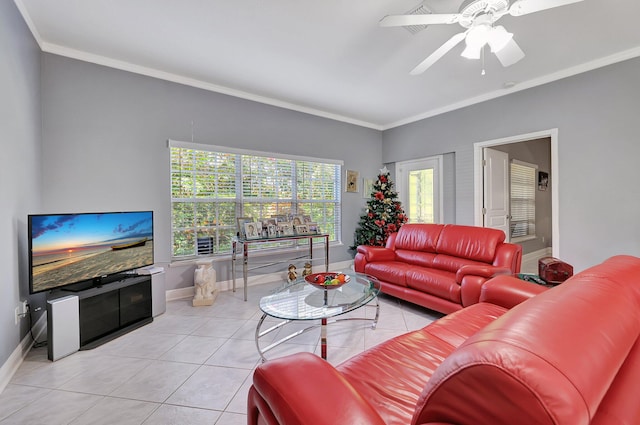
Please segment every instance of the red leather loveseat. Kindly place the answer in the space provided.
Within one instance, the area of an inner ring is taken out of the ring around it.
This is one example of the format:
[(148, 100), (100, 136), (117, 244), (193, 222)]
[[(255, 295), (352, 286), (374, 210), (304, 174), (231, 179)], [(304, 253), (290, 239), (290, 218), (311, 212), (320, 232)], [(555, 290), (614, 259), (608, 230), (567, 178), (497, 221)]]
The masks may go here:
[(478, 302), (481, 287), (486, 280), (496, 275), (519, 273), (522, 259), (522, 246), (504, 242), (505, 233), (497, 229), (458, 225), (424, 224), (404, 224), (398, 232), (390, 235), (385, 247), (358, 246), (354, 262), (355, 271), (376, 277), (380, 281), (382, 292), (443, 313), (449, 313)]
[(336, 367), (310, 353), (300, 353), (268, 361), (255, 370), (248, 398), (248, 424), (383, 425), (632, 425), (640, 424), (640, 406), (637, 401), (640, 385), (640, 257), (617, 256), (574, 276), (561, 285), (550, 289), (507, 276), (495, 277), (483, 286), (480, 302), (444, 317), (419, 330), (395, 337), (357, 355)]

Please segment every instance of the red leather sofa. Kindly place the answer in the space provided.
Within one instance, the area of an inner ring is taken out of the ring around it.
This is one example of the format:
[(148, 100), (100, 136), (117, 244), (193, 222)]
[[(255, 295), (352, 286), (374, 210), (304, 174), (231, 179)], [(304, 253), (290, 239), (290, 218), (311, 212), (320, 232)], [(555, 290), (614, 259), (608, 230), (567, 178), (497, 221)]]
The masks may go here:
[(490, 228), (456, 225), (426, 224), (404, 224), (398, 232), (390, 235), (385, 247), (358, 246), (354, 262), (355, 271), (376, 277), (380, 281), (382, 292), (443, 313), (449, 313), (478, 302), (482, 285), (487, 279), (500, 274), (515, 274), (520, 272), (522, 249), (519, 245), (504, 242), (505, 238), (504, 232)]
[(444, 317), (419, 330), (395, 337), (357, 355), (336, 367), (310, 353), (300, 353), (268, 361), (255, 370), (248, 398), (248, 424), (379, 425), (401, 424), (406, 425), (631, 425), (640, 423), (640, 405), (637, 401), (640, 385), (640, 257), (617, 256), (574, 276), (561, 285), (550, 289), (507, 276), (496, 277), (483, 285), (480, 302)]

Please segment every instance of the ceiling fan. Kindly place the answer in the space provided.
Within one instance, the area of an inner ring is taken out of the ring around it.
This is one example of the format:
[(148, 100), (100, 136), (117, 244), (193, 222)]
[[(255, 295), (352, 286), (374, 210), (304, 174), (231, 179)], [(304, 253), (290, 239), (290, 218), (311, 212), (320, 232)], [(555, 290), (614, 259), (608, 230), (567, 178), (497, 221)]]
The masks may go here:
[(461, 56), (471, 59), (480, 59), (483, 49), (487, 44), (503, 66), (507, 67), (521, 60), (525, 55), (513, 38), (513, 34), (506, 31), (503, 26), (493, 26), (503, 15), (520, 16), (552, 8), (579, 2), (584, 0), (465, 0), (460, 7), (459, 12), (454, 14), (425, 14), (391, 15), (384, 17), (379, 24), (384, 27), (407, 26), (441, 24), (459, 24), (467, 30), (454, 35), (411, 71), (411, 75), (420, 75), (464, 39), (466, 46)]

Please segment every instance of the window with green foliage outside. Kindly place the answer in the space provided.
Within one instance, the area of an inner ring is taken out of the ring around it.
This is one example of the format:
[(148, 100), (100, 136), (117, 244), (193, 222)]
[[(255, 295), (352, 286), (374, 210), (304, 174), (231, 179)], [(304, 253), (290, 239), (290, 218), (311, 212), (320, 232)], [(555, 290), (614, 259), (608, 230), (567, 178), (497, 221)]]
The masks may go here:
[[(171, 145), (172, 255), (174, 259), (202, 256), (231, 254), (232, 240), (237, 232), (236, 217), (250, 217), (256, 220), (265, 219), (278, 215), (309, 215), (312, 222), (317, 223), (322, 233), (328, 233), (331, 241), (338, 241), (340, 236), (341, 166), (337, 161), (300, 159), (275, 155), (246, 153), (242, 151), (207, 150), (207, 145), (201, 149)], [(273, 244), (255, 244), (256, 247), (271, 248), (282, 247), (283, 243)], [(289, 246), (295, 243), (288, 242), (283, 244)]]

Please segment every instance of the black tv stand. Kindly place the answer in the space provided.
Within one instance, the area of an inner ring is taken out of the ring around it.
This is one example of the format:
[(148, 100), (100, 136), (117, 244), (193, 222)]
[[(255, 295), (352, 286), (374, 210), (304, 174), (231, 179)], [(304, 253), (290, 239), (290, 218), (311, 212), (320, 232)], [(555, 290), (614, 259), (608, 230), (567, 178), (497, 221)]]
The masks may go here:
[(121, 335), (153, 321), (152, 310), (151, 276), (133, 276), (100, 287), (94, 287), (78, 292), (79, 304), (80, 350), (92, 349)]

